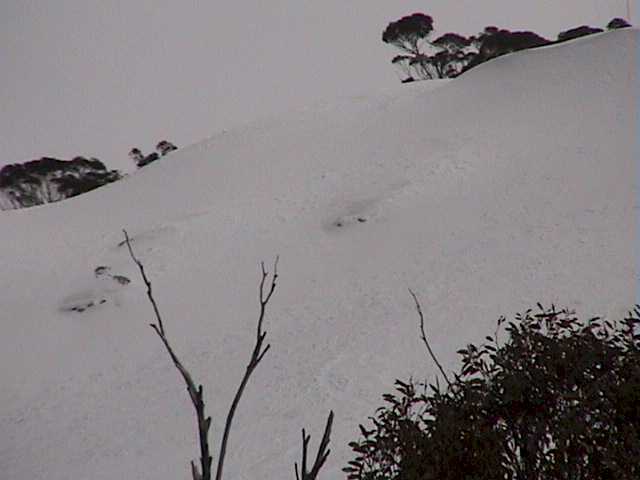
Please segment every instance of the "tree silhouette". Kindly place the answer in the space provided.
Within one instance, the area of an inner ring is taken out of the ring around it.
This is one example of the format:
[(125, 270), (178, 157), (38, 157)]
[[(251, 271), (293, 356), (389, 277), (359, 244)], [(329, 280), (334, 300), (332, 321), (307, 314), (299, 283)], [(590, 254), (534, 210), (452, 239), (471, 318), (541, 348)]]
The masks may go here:
[(418, 80), (444, 78), (451, 78), (459, 75), (474, 55), (471, 40), (455, 33), (447, 33), (432, 42), (429, 38), (433, 31), (433, 18), (419, 12), (389, 23), (382, 35), (382, 41), (398, 48), (402, 53), (393, 57), (392, 62), (403, 74), (403, 83)]
[(495, 57), (520, 50), (547, 45), (550, 41), (530, 31), (519, 31), (513, 32), (492, 26), (487, 27), (480, 34), (468, 38), (453, 32), (446, 33), (434, 40), (430, 39), (434, 29), (433, 17), (420, 13), (415, 13), (388, 24), (382, 35), (382, 41), (398, 48), (401, 52), (392, 59), (392, 63), (403, 73), (403, 83), (418, 80), (445, 78), (453, 78), (481, 63)]
[(421, 55), (421, 43), (430, 35), (433, 30), (433, 21), (432, 17), (421, 13), (416, 13), (404, 17), (394, 22), (389, 23), (383, 32), (382, 37), (382, 42), (390, 44), (403, 51), (413, 55)]

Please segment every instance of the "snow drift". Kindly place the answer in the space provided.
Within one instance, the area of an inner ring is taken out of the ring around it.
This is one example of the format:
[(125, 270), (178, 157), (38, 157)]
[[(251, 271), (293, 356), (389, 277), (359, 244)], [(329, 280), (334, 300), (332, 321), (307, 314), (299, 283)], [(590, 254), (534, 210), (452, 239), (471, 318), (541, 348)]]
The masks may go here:
[(122, 243), (122, 228), (129, 230), (136, 252), (147, 267), (173, 346), (201, 384), (213, 420), (211, 446), (216, 451), (226, 411), (249, 356), (258, 308), (259, 262), (280, 255), (280, 282), (264, 324), (272, 347), (253, 377), (237, 413), (225, 468), (227, 479), (293, 478), (293, 463), (300, 455), (300, 428), (306, 426), (317, 444), (328, 409), (336, 410), (331, 453), (322, 478), (338, 478), (350, 455), (347, 445), (396, 378), (434, 379), (436, 371), (419, 342), (416, 316), (407, 287), (417, 290), (427, 317), (430, 340), (446, 369), (457, 367), (456, 349), (493, 331), (498, 315), (510, 315), (540, 302), (575, 308), (579, 313), (620, 317), (636, 302), (637, 167), (635, 157), (638, 31), (624, 30), (496, 59), (449, 83), (399, 86), (396, 90), (303, 110), (217, 134), (204, 142), (179, 151), (118, 182), (58, 204), (4, 213), (0, 218), (3, 240), (0, 248), (3, 333), (0, 340), (0, 477), (8, 479), (188, 478), (188, 462), (198, 456), (192, 408), (181, 380), (148, 323), (154, 319), (137, 272)]

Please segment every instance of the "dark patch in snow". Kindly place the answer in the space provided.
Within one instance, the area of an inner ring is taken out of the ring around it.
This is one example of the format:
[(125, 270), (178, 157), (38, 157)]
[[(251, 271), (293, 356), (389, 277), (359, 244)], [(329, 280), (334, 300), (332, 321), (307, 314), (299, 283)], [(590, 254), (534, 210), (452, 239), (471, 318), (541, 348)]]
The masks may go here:
[(110, 267), (108, 266), (99, 266), (95, 268), (94, 273), (96, 277), (99, 277), (109, 272), (110, 271)]
[(113, 280), (117, 282), (122, 285), (125, 285), (130, 283), (130, 279), (127, 277), (120, 275), (115, 275), (111, 276)]
[(94, 274), (95, 280), (85, 288), (65, 298), (59, 307), (62, 312), (74, 312), (81, 313), (105, 304), (110, 300), (117, 303), (115, 299), (119, 290), (132, 282), (129, 278), (123, 275), (115, 274), (111, 274), (111, 266), (102, 265), (94, 268)]
[(360, 224), (366, 223), (370, 217), (361, 215), (344, 215), (334, 220), (330, 224), (325, 226), (325, 230), (331, 231), (332, 230), (339, 229)]

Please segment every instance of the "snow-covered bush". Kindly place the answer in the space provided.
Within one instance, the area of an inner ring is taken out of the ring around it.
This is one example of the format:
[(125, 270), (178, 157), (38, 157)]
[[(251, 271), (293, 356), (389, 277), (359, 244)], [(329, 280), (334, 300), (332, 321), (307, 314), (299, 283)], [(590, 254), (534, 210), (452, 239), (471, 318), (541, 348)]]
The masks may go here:
[(502, 344), (499, 333), (505, 318), (498, 320), (498, 330), (480, 346), (470, 345), (460, 351), (462, 368), (445, 387), (396, 381), (396, 394), (384, 395), (385, 405), (377, 410), (369, 429), (361, 426), (361, 439), (350, 444), (356, 456), (345, 470), (352, 480), (411, 479), (503, 479), (526, 480), (560, 479), (583, 480), (614, 478), (621, 480), (640, 479), (640, 306), (624, 320), (614, 323), (597, 318), (582, 322), (568, 310), (544, 309), (540, 306), (539, 314), (528, 311), (506, 326), (507, 339)]

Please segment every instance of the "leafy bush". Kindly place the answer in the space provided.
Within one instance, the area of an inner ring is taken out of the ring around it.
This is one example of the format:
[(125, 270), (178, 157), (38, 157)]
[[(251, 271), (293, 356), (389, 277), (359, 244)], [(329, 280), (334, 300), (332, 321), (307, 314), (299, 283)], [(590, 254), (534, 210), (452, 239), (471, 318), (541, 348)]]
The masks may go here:
[(488, 336), (481, 346), (471, 345), (459, 351), (462, 361), (461, 372), (445, 387), (396, 381), (396, 394), (384, 394), (385, 405), (377, 410), (370, 429), (360, 426), (361, 439), (350, 444), (356, 456), (344, 470), (350, 480), (413, 479), (506, 479), (520, 480), (565, 479), (570, 480), (613, 478), (619, 480), (640, 479), (640, 307), (616, 324), (597, 318), (582, 322), (568, 310), (544, 309), (537, 312), (528, 311), (506, 326), (507, 340), (502, 344), (498, 337), (505, 320), (500, 318), (495, 336)]

